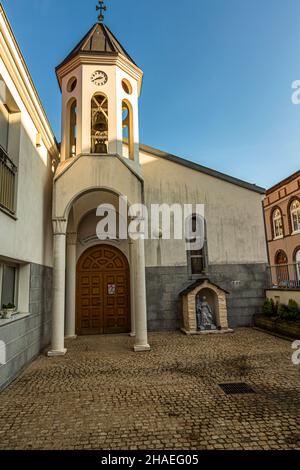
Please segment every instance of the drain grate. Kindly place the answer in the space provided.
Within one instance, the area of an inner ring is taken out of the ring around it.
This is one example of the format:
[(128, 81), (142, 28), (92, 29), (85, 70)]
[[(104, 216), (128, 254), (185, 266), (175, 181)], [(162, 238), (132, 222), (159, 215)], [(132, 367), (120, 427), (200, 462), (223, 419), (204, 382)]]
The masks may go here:
[(219, 384), (220, 388), (224, 391), (224, 393), (228, 395), (239, 394), (252, 394), (256, 393), (253, 388), (249, 385), (245, 383), (229, 383), (225, 384)]

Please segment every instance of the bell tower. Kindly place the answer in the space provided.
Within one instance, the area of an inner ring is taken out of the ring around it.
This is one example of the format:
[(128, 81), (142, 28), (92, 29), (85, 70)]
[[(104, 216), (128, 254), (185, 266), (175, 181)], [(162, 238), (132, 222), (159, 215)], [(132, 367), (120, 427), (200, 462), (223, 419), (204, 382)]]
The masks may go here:
[(139, 168), (139, 125), (138, 102), (141, 90), (143, 73), (109, 29), (104, 23), (104, 13), (106, 9), (102, 0), (96, 8), (100, 13), (97, 22), (60, 65), (56, 68), (56, 72), (62, 94), (62, 129), (61, 162), (83, 155), (94, 156), (102, 156), (117, 155), (128, 160), (133, 167)]

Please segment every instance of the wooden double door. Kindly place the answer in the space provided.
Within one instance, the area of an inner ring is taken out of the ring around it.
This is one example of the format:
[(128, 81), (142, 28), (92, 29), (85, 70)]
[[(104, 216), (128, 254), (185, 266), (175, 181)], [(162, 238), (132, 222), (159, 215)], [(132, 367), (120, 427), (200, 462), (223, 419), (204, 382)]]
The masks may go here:
[(100, 245), (89, 249), (82, 255), (77, 264), (77, 283), (76, 322), (76, 334), (81, 335), (113, 334), (124, 333), (129, 333), (131, 324), (130, 313), (130, 281), (129, 266), (125, 255), (121, 252), (117, 248), (105, 245)]

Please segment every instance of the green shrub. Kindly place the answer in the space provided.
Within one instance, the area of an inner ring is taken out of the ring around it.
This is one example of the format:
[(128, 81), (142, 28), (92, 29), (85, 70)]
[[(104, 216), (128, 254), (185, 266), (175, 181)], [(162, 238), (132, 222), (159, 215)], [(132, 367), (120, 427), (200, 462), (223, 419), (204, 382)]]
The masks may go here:
[(4, 304), (2, 305), (2, 309), (6, 310), (7, 309), (14, 309), (15, 307), (15, 305), (11, 303), (10, 303), (6, 305)]
[(287, 306), (283, 304), (279, 304), (278, 307), (278, 315), (280, 319), (284, 320), (288, 319), (289, 313), (288, 307)]
[(300, 313), (298, 305), (296, 301), (292, 299), (290, 299), (288, 305), (288, 318), (286, 318), (290, 320), (294, 320), (294, 321), (300, 318)]
[(263, 305), (263, 306), (262, 310), (264, 315), (268, 317), (272, 317), (277, 316), (277, 306), (274, 302), (273, 299), (266, 299)]

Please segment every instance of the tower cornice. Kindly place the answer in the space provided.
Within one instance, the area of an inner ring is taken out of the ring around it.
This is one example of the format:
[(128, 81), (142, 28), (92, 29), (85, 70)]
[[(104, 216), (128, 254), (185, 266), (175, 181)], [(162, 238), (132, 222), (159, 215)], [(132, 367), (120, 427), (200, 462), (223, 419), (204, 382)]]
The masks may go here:
[(141, 91), (143, 75), (143, 71), (124, 56), (120, 54), (116, 53), (106, 53), (102, 55), (100, 54), (93, 55), (81, 53), (73, 57), (69, 62), (68, 62), (56, 68), (56, 73), (60, 88), (62, 87), (62, 82), (63, 78), (81, 65), (110, 65), (119, 67), (122, 70), (127, 73), (138, 82), (139, 90), (139, 96)]

